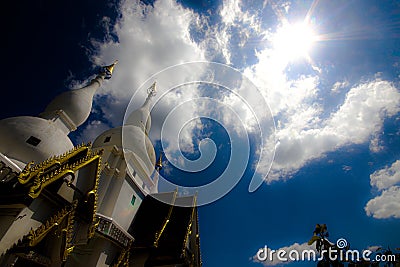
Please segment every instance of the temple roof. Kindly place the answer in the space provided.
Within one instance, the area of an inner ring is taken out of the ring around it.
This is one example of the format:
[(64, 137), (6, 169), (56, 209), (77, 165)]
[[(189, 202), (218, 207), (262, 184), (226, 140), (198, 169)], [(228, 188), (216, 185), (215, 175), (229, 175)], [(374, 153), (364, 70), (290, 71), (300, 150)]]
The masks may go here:
[[(174, 262), (181, 259), (182, 254), (186, 242), (187, 234), (189, 233), (192, 221), (198, 217), (194, 218), (193, 212), (196, 207), (188, 207), (174, 206), (160, 201), (148, 194), (143, 201), (133, 222), (128, 231), (134, 238), (133, 249), (153, 249), (151, 256), (147, 261), (154, 262), (160, 261), (165, 262)], [(168, 198), (174, 203), (181, 201), (190, 201), (194, 203), (194, 196), (186, 197), (175, 197), (175, 192), (163, 193), (157, 195), (163, 195), (164, 199)]]

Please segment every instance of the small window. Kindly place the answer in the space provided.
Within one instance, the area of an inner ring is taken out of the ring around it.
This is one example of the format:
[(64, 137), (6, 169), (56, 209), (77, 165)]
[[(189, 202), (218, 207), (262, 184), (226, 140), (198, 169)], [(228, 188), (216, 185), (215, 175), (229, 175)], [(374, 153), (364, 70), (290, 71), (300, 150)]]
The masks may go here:
[(131, 204), (133, 207), (136, 199), (135, 195), (132, 195)]
[(111, 136), (107, 136), (104, 141), (104, 143), (106, 143), (110, 141), (111, 140)]
[(26, 141), (27, 143), (33, 146), (37, 146), (41, 141), (41, 140), (33, 136), (30, 136)]

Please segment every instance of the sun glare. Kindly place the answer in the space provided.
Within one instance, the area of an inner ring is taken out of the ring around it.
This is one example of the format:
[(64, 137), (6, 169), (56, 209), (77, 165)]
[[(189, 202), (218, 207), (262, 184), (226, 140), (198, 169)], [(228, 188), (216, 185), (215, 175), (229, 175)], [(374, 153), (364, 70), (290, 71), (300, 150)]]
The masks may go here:
[(274, 50), (281, 59), (287, 61), (292, 61), (301, 58), (308, 58), (308, 54), (316, 38), (314, 33), (309, 25), (305, 23), (301, 23), (293, 24), (287, 23), (280, 27), (274, 35), (272, 41)]

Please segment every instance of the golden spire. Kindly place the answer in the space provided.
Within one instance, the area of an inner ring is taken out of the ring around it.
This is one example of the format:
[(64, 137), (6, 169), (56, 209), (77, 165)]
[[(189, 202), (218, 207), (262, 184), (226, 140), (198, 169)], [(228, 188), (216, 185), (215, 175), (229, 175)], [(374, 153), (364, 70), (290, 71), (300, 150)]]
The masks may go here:
[(102, 67), (102, 70), (100, 74), (101, 74), (105, 75), (104, 79), (110, 79), (112, 75), (114, 67), (118, 62), (118, 60), (115, 60), (114, 63), (113, 63), (110, 65)]
[(160, 168), (161, 170), (163, 166), (162, 163), (162, 152), (160, 152), (160, 154), (158, 162), (156, 164), (156, 168), (159, 172)]

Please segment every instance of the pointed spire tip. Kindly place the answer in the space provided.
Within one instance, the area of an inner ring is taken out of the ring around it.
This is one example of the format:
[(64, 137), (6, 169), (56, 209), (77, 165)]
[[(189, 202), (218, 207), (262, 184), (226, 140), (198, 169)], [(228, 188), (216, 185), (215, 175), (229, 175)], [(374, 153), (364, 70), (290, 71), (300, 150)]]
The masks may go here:
[(160, 152), (159, 158), (157, 164), (156, 162), (156, 167), (158, 170), (162, 169), (163, 165), (162, 164), (162, 152)]
[(116, 60), (110, 65), (102, 67), (102, 69), (101, 74), (105, 75), (105, 79), (110, 79), (112, 75), (113, 71), (113, 70), (115, 66), (118, 62), (118, 60)]
[(154, 81), (152, 85), (147, 89), (148, 96), (155, 96), (157, 92), (156, 87), (156, 83), (158, 82)]

